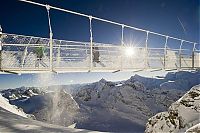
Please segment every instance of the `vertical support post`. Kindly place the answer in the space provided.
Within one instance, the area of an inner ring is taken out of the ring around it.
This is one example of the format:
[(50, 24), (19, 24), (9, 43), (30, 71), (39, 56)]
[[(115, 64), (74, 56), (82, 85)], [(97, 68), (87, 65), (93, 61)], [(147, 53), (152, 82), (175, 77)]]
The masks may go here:
[(164, 69), (166, 69), (166, 65), (168, 64), (166, 64), (167, 54), (167, 48), (168, 38), (170, 37), (166, 36), (166, 38), (164, 48), (164, 64), (163, 62), (164, 66)]
[(87, 44), (86, 43), (84, 44), (85, 48), (85, 53), (87, 57), (87, 52), (88, 54), (87, 49)]
[(147, 69), (149, 65), (148, 64), (148, 43), (149, 35), (149, 31), (146, 31), (146, 35), (145, 46), (145, 69)]
[(1, 38), (3, 33), (2, 32), (2, 28), (0, 24), (0, 72), (2, 69), (2, 51), (3, 47), (2, 42), (2, 38)]
[(53, 69), (53, 35), (54, 34), (50, 33), (50, 71), (54, 70)]
[[(21, 66), (23, 69), (24, 66), (27, 53), (28, 46), (26, 46), (24, 51), (23, 56), (21, 62)], [(28, 43), (29, 45), (32, 39), (32, 37), (31, 37)]]
[(46, 7), (48, 15), (49, 31), (50, 41), (49, 40), (50, 52), (50, 59), (49, 63), (50, 67), (49, 66), (50, 71), (53, 71), (53, 34), (51, 24), (50, 15), (50, 11), (49, 13), (50, 9), (50, 6), (48, 5), (46, 5)]
[(24, 51), (21, 63), (21, 68), (23, 68), (25, 63), (25, 59), (27, 54), (27, 46), (26, 46)]
[(92, 18), (94, 17), (90, 16), (89, 15), (89, 19), (90, 31), (90, 70), (88, 71), (92, 71), (93, 67), (93, 37), (92, 24)]
[(185, 41), (181, 40), (181, 44), (179, 50), (179, 69), (181, 69), (182, 65), (181, 66), (182, 62), (182, 54), (181, 56), (183, 42)]
[(124, 40), (124, 25), (122, 25), (121, 29), (122, 27), (121, 32), (121, 53), (120, 51), (121, 55), (119, 56), (121, 56), (120, 63), (120, 69), (122, 72), (123, 66), (123, 54)]
[(196, 44), (195, 42), (193, 47), (192, 54), (192, 69), (194, 69), (195, 65), (195, 50)]
[(61, 40), (60, 43), (57, 49), (57, 67), (59, 67), (60, 63), (60, 50)]

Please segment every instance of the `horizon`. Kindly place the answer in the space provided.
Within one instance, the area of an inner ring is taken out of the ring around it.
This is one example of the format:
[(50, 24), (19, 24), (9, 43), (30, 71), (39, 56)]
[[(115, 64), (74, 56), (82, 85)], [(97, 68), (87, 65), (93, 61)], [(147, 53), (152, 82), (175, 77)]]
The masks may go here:
[[(186, 72), (184, 71), (179, 71), (175, 70), (171, 71), (166, 71), (160, 70), (162, 71), (156, 71), (152, 72), (148, 71), (134, 72), (132, 73), (128, 72), (127, 71), (125, 76), (124, 72), (114, 73), (115, 76), (112, 77), (110, 77), (110, 74), (107, 74), (103, 76), (99, 76), (98, 78), (95, 78), (95, 80), (91, 80), (90, 82), (84, 81), (80, 83), (81, 82), (74, 82), (73, 80), (67, 83), (62, 82), (58, 84), (57, 85), (54, 81), (55, 84), (41, 85), (41, 83), (43, 83), (47, 84), (49, 82), (48, 78), (49, 79), (52, 81), (56, 79), (58, 80), (59, 76), (58, 77), (54, 76), (59, 74), (47, 73), (45, 74), (46, 78), (41, 77), (41, 74), (39, 75), (34, 74), (35, 79), (31, 79), (32, 81), (30, 82), (34, 82), (38, 84), (36, 85), (32, 85), (32, 86), (28, 84), (20, 85), (12, 87), (8, 87), (8, 88), (0, 86), (0, 90), (8, 89), (12, 89), (24, 87), (40, 87), (38, 88), (44, 87), (59, 86), (63, 86), (78, 85), (91, 84), (97, 82), (98, 82), (102, 79), (103, 79), (109, 82), (119, 82), (128, 80), (132, 77), (136, 75), (138, 75), (145, 78), (158, 78), (158, 76), (163, 77), (164, 77), (168, 74), (171, 73)], [(121, 75), (123, 77), (113, 80), (112, 79), (117, 76), (116, 75), (120, 76)], [(186, 71), (189, 72), (200, 72), (196, 70), (189, 70), (191, 71)], [(98, 75), (98, 74), (93, 73), (93, 74)], [(1, 78), (0, 76), (0, 80), (1, 82)], [(14, 75), (17, 76), (19, 75)], [(66, 75), (65, 73), (64, 75)], [(89, 77), (91, 77), (90, 75)], [(130, 74), (127, 74), (128, 73)], [(62, 77), (61, 78), (62, 80)]]

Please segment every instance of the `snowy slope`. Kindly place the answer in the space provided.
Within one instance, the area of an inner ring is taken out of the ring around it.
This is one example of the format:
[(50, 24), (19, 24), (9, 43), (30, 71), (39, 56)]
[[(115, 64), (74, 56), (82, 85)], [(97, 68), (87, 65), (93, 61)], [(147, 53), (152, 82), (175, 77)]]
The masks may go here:
[(88, 133), (98, 133), (100, 132), (86, 130), (78, 129), (73, 129), (55, 125), (49, 124), (42, 122), (30, 119), (26, 114), (15, 106), (10, 104), (9, 104), (8, 100), (1, 96), (0, 94), (0, 132), (4, 132), (3, 133), (7, 132), (12, 133), (10, 132), (17, 133), (28, 133), (26, 132), (32, 133), (36, 133), (53, 132), (51, 133), (60, 132), (71, 133), (75, 132)]
[(48, 133), (57, 133), (55, 132), (64, 133), (100, 133), (98, 132), (92, 131), (80, 129), (73, 129), (60, 126), (49, 124), (42, 122), (25, 118), (18, 115), (12, 113), (6, 110), (1, 107), (0, 108), (0, 132), (5, 133)]
[(186, 133), (199, 133), (200, 131), (200, 123), (198, 124), (197, 124), (194, 126), (193, 126), (186, 131)]
[(193, 71), (189, 72), (185, 71), (181, 71), (179, 72), (175, 72), (177, 73), (171, 72), (173, 73), (168, 73), (165, 78), (167, 81), (161, 84), (160, 83), (160, 88), (167, 89), (172, 88), (178, 90), (185, 90), (187, 91), (194, 86), (200, 83), (200, 78), (199, 80), (200, 75), (200, 71)]
[[(133, 88), (130, 86), (125, 86), (115, 87), (115, 83), (109, 82), (103, 79), (98, 82), (84, 87), (76, 94), (75, 99), (80, 106), (81, 112), (81, 117), (85, 118), (81, 120), (78, 120), (77, 125), (78, 128), (84, 128), (94, 130), (92, 129), (103, 131), (109, 131), (116, 132), (116, 131), (120, 132), (124, 131), (125, 132), (136, 131), (140, 132), (144, 130), (144, 127), (143, 127), (145, 119), (149, 118), (150, 112), (150, 111), (148, 107), (144, 105), (144, 103), (137, 98), (137, 89), (141, 89), (141, 90), (145, 89), (142, 85), (138, 83), (138, 86), (142, 87), (141, 88), (137, 87), (138, 88)], [(93, 123), (90, 126), (89, 123)], [(143, 112), (140, 111), (142, 110)]]
[(74, 101), (73, 97), (65, 92), (66, 91), (60, 90), (62, 91), (58, 91), (46, 94), (44, 96), (46, 99), (45, 104), (47, 104), (40, 109), (36, 110), (35, 109), (33, 113), (34, 115), (37, 119), (38, 120), (46, 122), (53, 124), (64, 126), (69, 126), (75, 123), (75, 119), (77, 115), (79, 112), (79, 108), (78, 104)]
[(0, 107), (8, 111), (23, 117), (27, 118), (28, 117), (27, 114), (26, 114), (21, 110), (17, 108), (19, 107), (10, 104), (9, 101), (0, 94)]
[(148, 133), (169, 132), (177, 133), (180, 132), (184, 132), (189, 128), (199, 123), (200, 123), (200, 85), (196, 85), (198, 86), (195, 86), (182, 97), (177, 101), (170, 106), (168, 110), (168, 112), (163, 112), (159, 113), (148, 120), (148, 123), (147, 123), (145, 132)]
[(79, 111), (79, 107), (78, 105), (71, 96), (64, 91), (62, 90), (56, 90), (58, 91), (48, 93), (41, 95), (36, 95), (26, 99), (22, 99), (11, 100), (10, 103), (22, 108), (23, 108), (26, 113), (28, 113), (33, 114), (36, 118), (37, 120), (53, 124), (55, 124), (63, 126), (68, 126), (74, 124), (74, 120), (76, 116)]

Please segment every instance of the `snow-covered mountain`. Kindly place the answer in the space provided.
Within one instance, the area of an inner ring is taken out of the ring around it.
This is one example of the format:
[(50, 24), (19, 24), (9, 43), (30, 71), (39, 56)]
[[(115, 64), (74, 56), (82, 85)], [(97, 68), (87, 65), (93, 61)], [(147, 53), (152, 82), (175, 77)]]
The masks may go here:
[[(199, 80), (200, 72), (196, 71), (197, 72), (172, 72), (163, 77), (152, 78), (136, 75), (125, 81), (113, 82), (107, 81), (104, 79), (94, 83), (83, 85), (74, 85), (73, 87), (65, 86), (49, 86), (49, 92), (45, 91), (32, 91), (33, 88), (27, 88), (23, 90), (30, 90), (27, 92), (34, 92), (33, 95), (27, 95), (21, 92), (13, 98), (12, 93), (16, 91), (8, 91), (6, 90), (0, 92), (9, 98), (11, 103), (24, 109), (26, 113), (30, 113), (35, 115), (37, 120), (44, 121), (55, 124), (67, 126), (71, 124), (75, 124), (75, 128), (92, 130), (116, 132), (144, 132), (145, 128), (145, 125), (149, 118), (159, 112), (166, 111), (169, 106), (183, 95), (188, 90), (193, 86), (199, 84)], [(63, 90), (63, 89), (67, 91), (55, 92), (55, 90)], [(66, 94), (68, 93), (73, 95)]]
[(133, 76), (128, 80), (133, 81), (138, 81), (143, 84), (144, 84), (145, 87), (149, 89), (161, 88), (162, 89), (170, 89), (183, 90), (187, 91), (188, 90), (195, 85), (199, 84), (200, 82), (200, 78), (199, 80), (200, 75), (200, 71), (180, 71), (178, 72), (170, 72), (164, 77), (157, 76), (156, 79), (154, 76), (153, 78), (147, 77), (143, 77), (137, 74)]
[[(60, 132), (67, 133), (75, 133), (79, 132), (83, 133), (87, 133), (91, 132), (95, 133), (99, 133), (100, 132), (86, 130), (80, 129), (73, 129), (65, 127), (46, 123), (34, 120), (32, 120), (31, 116), (25, 113), (20, 109), (16, 106), (10, 104), (9, 101), (0, 94), (0, 132), (5, 133), (29, 133), (45, 133), (43, 132), (53, 133), (57, 132), (62, 133)], [(54, 107), (56, 108), (53, 116), (57, 118), (57, 111), (62, 108), (63, 108), (67, 107), (62, 104), (67, 102), (65, 101), (61, 101), (63, 102), (58, 102), (58, 106)], [(60, 98), (66, 100), (65, 98), (65, 94), (62, 93), (64, 92), (59, 92), (63, 94)], [(40, 116), (40, 117), (44, 118), (43, 114), (41, 111)], [(32, 95), (30, 98), (34, 97), (36, 97)], [(66, 115), (61, 117), (65, 117), (66, 119)], [(50, 119), (53, 120), (58, 120), (56, 119)], [(59, 95), (59, 94), (60, 93), (56, 94)], [(14, 92), (16, 91), (11, 91)]]
[[(62, 90), (58, 90), (58, 91), (50, 93), (48, 93), (43, 96), (45, 99), (45, 106), (41, 106), (43, 107), (39, 110), (34, 110), (33, 114), (37, 119), (38, 120), (54, 124), (64, 126), (69, 126), (75, 123), (75, 119), (79, 112), (79, 107), (78, 105), (71, 95)], [(35, 102), (37, 103), (37, 99)], [(30, 100), (32, 100), (31, 97)], [(31, 101), (34, 102), (34, 101), (35, 100)]]
[[(150, 117), (157, 113), (157, 112), (166, 110), (169, 105), (176, 100), (181, 97), (185, 92), (181, 90), (167, 89), (161, 89), (157, 88), (153, 89), (147, 89), (143, 84), (136, 80), (132, 80), (133, 76), (131, 79), (126, 81), (122, 83), (116, 84), (112, 82), (107, 81), (103, 79), (98, 82), (85, 86), (74, 96), (75, 99), (80, 106), (81, 111), (81, 116), (86, 119), (78, 122), (77, 123), (77, 128), (84, 128), (92, 130), (109, 131), (116, 132), (114, 131), (123, 132), (129, 132), (133, 131), (138, 132), (144, 132), (144, 126), (149, 117)], [(95, 123), (88, 126), (90, 122)]]
[(161, 84), (160, 85), (161, 88), (166, 89), (172, 88), (178, 90), (185, 90), (187, 91), (194, 86), (200, 83), (200, 71), (193, 71), (189, 72), (185, 71), (182, 71), (178, 72), (168, 73), (165, 78), (167, 81)]
[[(116, 132), (114, 131), (123, 132), (132, 132), (130, 131), (139, 132), (144, 132), (144, 126), (148, 119), (157, 113), (162, 111), (166, 111), (169, 106), (174, 102), (180, 98), (183, 94), (193, 86), (199, 83), (198, 78), (200, 74), (197, 70), (197, 72), (172, 72), (167, 74), (166, 77), (153, 78), (149, 78), (136, 75), (125, 81), (117, 82), (110, 82), (103, 79), (98, 82), (84, 86), (74, 96), (73, 94), (74, 98), (80, 106), (81, 115), (85, 120), (78, 121), (76, 127), (79, 128), (93, 129), (103, 131), (109, 131)], [(183, 89), (176, 86), (182, 86), (183, 82), (185, 82)]]
[(0, 92), (2, 95), (4, 97), (10, 100), (23, 99), (29, 98), (36, 95), (42, 94), (46, 93), (44, 92), (39, 88), (31, 87), (19, 87), (21, 88), (12, 89), (8, 89), (0, 91)]
[(40, 95), (33, 95), (32, 97), (24, 99), (20, 99), (10, 100), (10, 103), (15, 105), (21, 108), (23, 108), (26, 113), (28, 113), (33, 114), (36, 118), (37, 120), (59, 125), (64, 126), (68, 126), (72, 124), (74, 124), (74, 119), (76, 115), (79, 111), (79, 107), (77, 103), (76, 103), (71, 95), (62, 90), (56, 90), (58, 91), (42, 94), (44, 95), (38, 94)]
[(148, 123), (147, 123), (145, 132), (148, 133), (170, 132), (176, 133), (181, 132), (185, 132), (187, 129), (187, 132), (193, 132), (191, 131), (197, 132), (195, 131), (200, 132), (199, 126), (200, 122), (200, 85), (196, 85), (198, 86), (195, 86), (182, 97), (177, 101), (175, 102), (169, 107), (168, 112), (162, 112), (157, 114), (148, 120)]

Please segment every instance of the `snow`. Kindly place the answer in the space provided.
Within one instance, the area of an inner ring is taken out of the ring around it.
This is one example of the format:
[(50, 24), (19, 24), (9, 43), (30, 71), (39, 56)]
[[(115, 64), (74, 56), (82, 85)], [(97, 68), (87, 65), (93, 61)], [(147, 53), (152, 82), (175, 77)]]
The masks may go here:
[(49, 93), (46, 93), (42, 95), (36, 95), (29, 98), (25, 100), (24, 99), (22, 100), (19, 99), (15, 100), (11, 100), (11, 104), (14, 104), (18, 106), (19, 107), (23, 108), (26, 113), (28, 113), (33, 114), (36, 118), (38, 120), (46, 122), (63, 126), (68, 126), (74, 123), (74, 119), (77, 114), (79, 110), (79, 106), (76, 102), (72, 97), (71, 95), (62, 90), (57, 90), (57, 91)]
[(27, 118), (27, 116), (24, 112), (19, 109), (17, 108), (19, 107), (10, 104), (9, 101), (0, 94), (0, 107), (8, 111), (23, 117)]
[(49, 124), (42, 122), (25, 118), (18, 115), (12, 113), (6, 110), (1, 107), (0, 108), (0, 131), (6, 133), (4, 132), (15, 133), (37, 133), (45, 133), (43, 132), (53, 133), (57, 132), (62, 133), (62, 132), (69, 133), (101, 133), (96, 131), (92, 131), (81, 129), (74, 129), (60, 126), (56, 125)]
[(122, 84), (117, 84), (114, 86), (118, 87), (124, 85)]
[(27, 117), (27, 116), (23, 111), (19, 110), (16, 106), (9, 104), (8, 100), (6, 99), (0, 94), (0, 131), (2, 132), (6, 132), (23, 133), (30, 132), (28, 133), (33, 133), (38, 132), (36, 133), (51, 132), (61, 132), (74, 133), (78, 132), (85, 133), (99, 133), (101, 132), (92, 131), (81, 129), (73, 129), (75, 125), (76, 124), (72, 125), (68, 128), (56, 125), (49, 124), (31, 119)]
[(14, 89), (2, 90), (1, 92), (2, 96), (10, 100), (22, 99), (26, 99), (31, 97), (35, 95), (37, 95), (43, 93), (43, 92), (39, 90), (41, 89), (31, 87), (22, 87)]
[(67, 127), (70, 128), (75, 128), (76, 127), (76, 123), (73, 124)]
[[(199, 72), (171, 72), (159, 78), (145, 77), (140, 75), (136, 75), (125, 81), (111, 82), (104, 79), (94, 83), (81, 85), (74, 85), (74, 87), (66, 86), (54, 86), (46, 87), (45, 93), (31, 95), (25, 99), (20, 98), (10, 99), (10, 102), (23, 108), (25, 112), (36, 114), (36, 119), (45, 122), (47, 122), (64, 126), (68, 126), (71, 128), (75, 128), (99, 131), (116, 132), (144, 132), (146, 124), (149, 118), (159, 112), (166, 111), (168, 107), (186, 93), (190, 88), (198, 83)], [(160, 117), (166, 118), (170, 117), (169, 113), (160, 113)], [(190, 120), (193, 124), (197, 123), (194, 119), (196, 115), (192, 112), (188, 112), (194, 114), (194, 117)], [(58, 96), (55, 92), (55, 90), (63, 90), (63, 88), (66, 92), (62, 91)], [(1, 94), (6, 94), (9, 92), (11, 96), (14, 91), (5, 91)], [(167, 126), (162, 129), (166, 131), (169, 129)], [(30, 88), (26, 88), (28, 92), (32, 92)], [(167, 123), (163, 118), (162, 124)], [(174, 129), (173, 125), (169, 128), (172, 130)], [(173, 108), (170, 108), (171, 112), (173, 112)], [(65, 93), (67, 92), (71, 94), (69, 95)], [(19, 97), (22, 95), (17, 93)], [(23, 92), (22, 96), (26, 96)], [(174, 103), (173, 107), (176, 107)], [(182, 113), (181, 115), (186, 115)], [(157, 125), (159, 129), (159, 125)]]
[(168, 112), (163, 112), (159, 113), (148, 120), (148, 123), (147, 123), (145, 132), (148, 133), (167, 132), (174, 132), (172, 133), (184, 132), (189, 128), (195, 125), (200, 123), (200, 105), (199, 107), (200, 99), (200, 85), (197, 85), (195, 86), (183, 96), (169, 107)]
[(190, 128), (185, 132), (187, 133), (199, 133), (200, 131), (200, 123), (198, 124), (197, 124), (194, 126)]
[[(166, 110), (169, 105), (179, 98), (179, 97), (183, 95), (185, 91), (181, 90), (177, 90), (172, 87), (174, 86), (168, 86), (168, 89), (158, 88), (162, 82), (172, 81), (170, 78), (166, 79), (160, 79), (148, 78), (137, 75), (135, 75), (128, 80), (115, 83), (113, 82), (106, 81), (102, 79), (98, 82), (84, 86), (75, 95), (75, 99), (80, 106), (81, 112), (82, 112), (81, 116), (85, 118), (86, 120), (77, 123), (77, 128), (83, 128), (109, 131), (128, 132), (135, 131), (140, 132), (144, 132), (143, 128), (148, 118), (152, 116), (157, 112)], [(91, 126), (87, 126), (89, 122), (96, 123)], [(130, 126), (126, 127), (124, 126), (124, 122), (125, 124)], [(103, 123), (102, 119), (106, 120)], [(107, 126), (101, 125), (106, 124)], [(126, 119), (126, 121), (123, 120)]]

